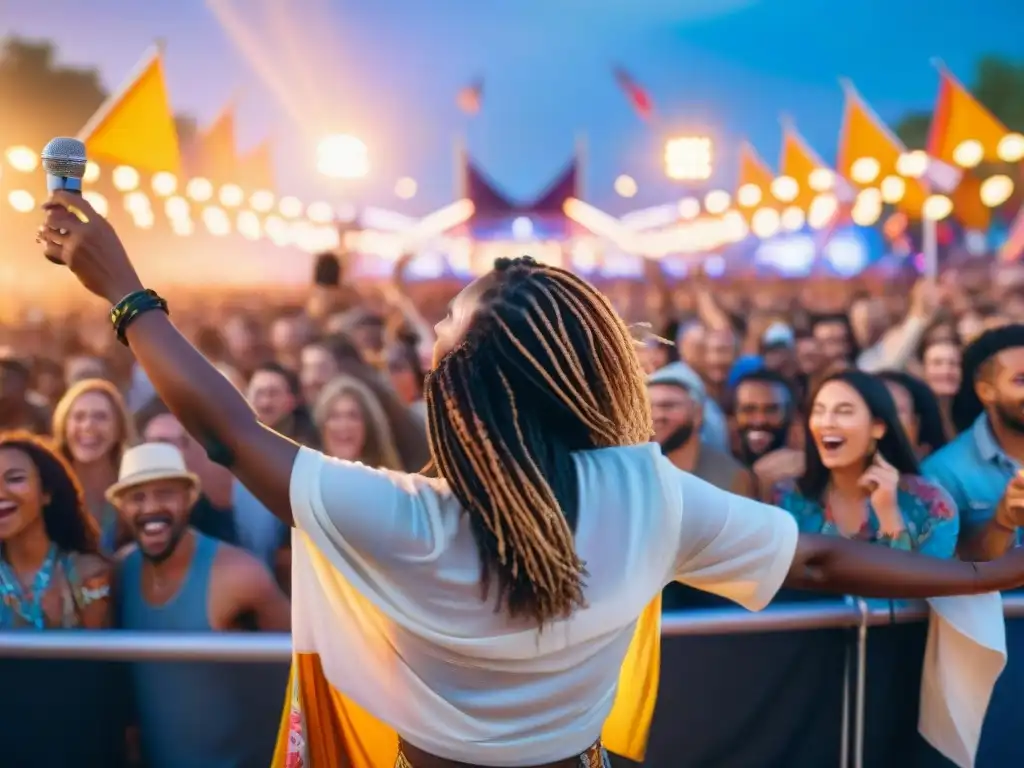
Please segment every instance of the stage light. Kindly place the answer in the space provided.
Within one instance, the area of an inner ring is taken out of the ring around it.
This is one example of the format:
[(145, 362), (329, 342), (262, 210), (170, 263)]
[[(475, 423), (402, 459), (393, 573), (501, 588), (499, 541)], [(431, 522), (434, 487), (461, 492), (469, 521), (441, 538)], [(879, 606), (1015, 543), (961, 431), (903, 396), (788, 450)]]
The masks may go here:
[(226, 213), (222, 208), (215, 206), (208, 206), (203, 210), (202, 217), (204, 223), (211, 235), (220, 237), (228, 235), (231, 229), (230, 221)]
[(1010, 163), (1014, 163), (1024, 159), (1024, 135), (1017, 133), (1010, 133), (1002, 137), (997, 147), (997, 155), (1001, 161)]
[(6, 159), (13, 169), (17, 171), (26, 173), (34, 171), (38, 165), (39, 161), (39, 155), (26, 146), (14, 146), (6, 150)]
[(92, 161), (87, 161), (85, 172), (83, 178), (83, 182), (88, 184), (95, 183), (100, 178), (101, 172), (100, 166), (96, 163)]
[(200, 203), (209, 201), (213, 195), (213, 185), (208, 179), (197, 177), (191, 179), (186, 186), (186, 194), (193, 200)]
[(306, 214), (307, 218), (311, 221), (318, 224), (326, 224), (334, 221), (334, 212), (330, 204), (321, 201), (312, 203), (307, 207)]
[(876, 207), (881, 208), (883, 201), (882, 192), (876, 188), (867, 188), (858, 192), (855, 202), (855, 205), (872, 208)]
[(134, 167), (121, 165), (117, 167), (113, 170), (112, 177), (114, 187), (119, 191), (124, 192), (129, 192), (138, 188), (140, 181), (140, 177), (138, 172)]
[(789, 232), (795, 232), (802, 229), (806, 221), (806, 217), (804, 211), (799, 206), (790, 206), (783, 211), (781, 217), (781, 225), (783, 229)]
[(35, 200), (31, 193), (25, 190), (12, 190), (8, 195), (8, 200), (13, 209), (20, 213), (29, 213), (35, 209)]
[(797, 181), (791, 177), (787, 176), (779, 176), (771, 182), (770, 190), (773, 196), (781, 202), (786, 203), (793, 202), (799, 193), (799, 185)]
[(882, 206), (880, 198), (876, 201), (875, 198), (869, 198), (867, 202), (858, 201), (853, 207), (851, 211), (851, 217), (855, 224), (859, 226), (868, 227), (873, 225), (880, 219), (882, 212)]
[(237, 217), (236, 224), (238, 232), (245, 238), (249, 240), (258, 240), (260, 236), (260, 223), (258, 215), (251, 211), (240, 211)]
[(267, 190), (258, 190), (251, 195), (250, 200), (250, 205), (254, 211), (264, 213), (268, 212), (273, 208), (275, 199), (273, 193)]
[(83, 197), (96, 211), (101, 217), (107, 217), (109, 210), (109, 205), (107, 199), (101, 194), (91, 190), (83, 192)]
[(835, 173), (831, 169), (825, 168), (816, 168), (808, 175), (808, 185), (814, 191), (822, 193), (831, 191), (835, 185)]
[(704, 201), (704, 207), (707, 212), (714, 215), (718, 215), (724, 213), (729, 207), (731, 203), (731, 197), (725, 190), (713, 190), (706, 195)]
[(906, 189), (906, 182), (902, 177), (890, 175), (883, 178), (880, 184), (880, 192), (882, 200), (886, 203), (892, 205), (899, 203), (903, 199)]
[(939, 221), (949, 216), (953, 209), (953, 204), (949, 197), (942, 195), (930, 195), (925, 201), (922, 210), (923, 216), (927, 219), (935, 221)]
[(998, 174), (987, 179), (982, 183), (979, 191), (981, 200), (985, 206), (992, 208), (998, 207), (1007, 201), (1012, 196), (1014, 189), (1014, 183), (1008, 175)]
[(808, 212), (807, 221), (810, 227), (817, 230), (825, 227), (832, 221), (838, 210), (838, 200), (835, 195), (829, 192), (825, 192), (817, 195), (812, 201)]
[(237, 184), (224, 184), (219, 191), (219, 200), (222, 205), (229, 208), (235, 208), (240, 206), (244, 200), (244, 192)]
[(131, 215), (135, 226), (141, 229), (149, 229), (153, 227), (155, 220), (154, 214), (150, 208), (145, 208), (137, 210), (131, 211)]
[(758, 238), (765, 239), (772, 237), (778, 232), (781, 223), (779, 212), (772, 208), (764, 207), (755, 211), (751, 219), (751, 230)]
[(125, 195), (123, 202), (126, 211), (133, 214), (144, 211), (151, 211), (151, 204), (148, 197), (142, 191), (136, 191)]
[(636, 181), (631, 176), (623, 174), (618, 176), (614, 182), (614, 190), (620, 197), (627, 198), (632, 198), (637, 194), (638, 188)]
[(178, 218), (171, 220), (171, 227), (172, 231), (175, 235), (184, 237), (191, 236), (194, 232), (194, 222), (189, 218)]
[(850, 175), (852, 180), (857, 183), (863, 185), (869, 184), (875, 180), (880, 172), (880, 164), (877, 159), (869, 157), (862, 157), (854, 161), (850, 169)]
[(332, 135), (323, 139), (317, 147), (317, 168), (320, 173), (330, 178), (345, 179), (357, 179), (365, 177), (369, 171), (368, 149), (360, 139), (350, 135)]
[(401, 199), (406, 200), (411, 199), (417, 194), (418, 186), (416, 181), (409, 177), (404, 177), (397, 180), (395, 187), (395, 195)]
[(685, 136), (671, 139), (665, 144), (664, 157), (666, 175), (671, 179), (686, 181), (705, 181), (711, 177), (713, 170), (713, 143), (709, 136)]
[(736, 199), (739, 206), (748, 208), (757, 206), (762, 201), (762, 191), (756, 184), (748, 183), (743, 185), (737, 190)]
[(679, 218), (686, 220), (692, 220), (696, 218), (700, 215), (701, 209), (700, 201), (692, 197), (687, 197), (679, 201), (678, 208)]
[(296, 218), (302, 215), (303, 206), (300, 200), (293, 196), (285, 196), (279, 201), (278, 208), (281, 215), (287, 218)]
[(180, 196), (172, 196), (165, 201), (164, 209), (166, 217), (172, 220), (189, 218), (190, 212), (190, 207), (188, 201), (184, 198)]
[(286, 222), (278, 216), (268, 216), (264, 222), (264, 231), (269, 239), (276, 245), (281, 246), (288, 244), (288, 226)]
[(166, 197), (174, 194), (177, 188), (177, 179), (174, 174), (167, 172), (158, 172), (152, 177), (151, 184), (154, 193), (162, 197)]
[(926, 153), (922, 150), (914, 150), (909, 152), (901, 153), (898, 158), (896, 164), (896, 170), (899, 175), (908, 178), (912, 178), (916, 179), (924, 176), (928, 169), (929, 159)]
[(979, 141), (973, 139), (969, 139), (962, 142), (956, 146), (953, 152), (953, 159), (956, 164), (961, 167), (967, 169), (973, 168), (979, 165), (984, 158), (984, 149)]

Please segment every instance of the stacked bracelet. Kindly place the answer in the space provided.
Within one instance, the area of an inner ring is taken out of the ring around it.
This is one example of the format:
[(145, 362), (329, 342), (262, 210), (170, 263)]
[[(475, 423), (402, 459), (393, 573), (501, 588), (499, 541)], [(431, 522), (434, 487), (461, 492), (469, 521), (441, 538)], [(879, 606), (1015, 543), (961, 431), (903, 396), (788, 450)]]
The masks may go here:
[(154, 291), (150, 289), (132, 292), (118, 302), (110, 311), (110, 318), (113, 329), (118, 340), (127, 347), (128, 343), (126, 335), (127, 327), (138, 317), (142, 314), (152, 310), (160, 310), (169, 315), (168, 303)]

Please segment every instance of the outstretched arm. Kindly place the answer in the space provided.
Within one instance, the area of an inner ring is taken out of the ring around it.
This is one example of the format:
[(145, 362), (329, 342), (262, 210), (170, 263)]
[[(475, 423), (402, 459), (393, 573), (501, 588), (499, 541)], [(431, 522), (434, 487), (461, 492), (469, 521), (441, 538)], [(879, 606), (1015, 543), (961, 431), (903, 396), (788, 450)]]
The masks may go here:
[[(231, 457), (231, 470), (262, 503), (287, 524), (293, 524), (289, 500), (289, 478), (299, 446), (260, 423), (246, 401), (236, 388), (185, 339), (162, 311), (149, 311), (137, 317), (129, 326), (126, 335), (131, 348), (162, 399), (192, 435), (207, 448), (218, 442)], [(64, 263), (88, 290), (114, 304), (143, 285), (114, 229), (80, 196), (57, 191), (46, 206), (46, 222), (39, 230), (37, 240), (43, 244), (46, 256)]]
[(872, 597), (905, 599), (974, 594), (1015, 588), (1024, 584), (1024, 547), (990, 562), (974, 563), (932, 557), (838, 537), (799, 533), (794, 518), (784, 510), (725, 492), (668, 465), (665, 471), (677, 487), (681, 504), (680, 539), (673, 577), (688, 585), (726, 597), (754, 611), (766, 606), (781, 587)]
[(892, 548), (830, 536), (801, 534), (784, 585), (791, 588), (882, 598), (907, 599), (982, 593), (1013, 588), (1024, 582), (1024, 558), (1002, 559), (986, 563), (975, 563), (926, 556)]

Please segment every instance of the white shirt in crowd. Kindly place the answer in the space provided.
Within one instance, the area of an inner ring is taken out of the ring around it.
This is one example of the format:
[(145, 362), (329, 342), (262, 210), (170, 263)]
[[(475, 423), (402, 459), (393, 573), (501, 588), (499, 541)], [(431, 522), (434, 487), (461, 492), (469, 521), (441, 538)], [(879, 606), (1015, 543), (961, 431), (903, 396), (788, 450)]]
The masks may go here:
[(495, 591), (483, 602), (479, 583), (480, 563), (468, 519), (444, 481), (369, 468), (301, 449), (291, 473), (291, 501), (298, 529), (293, 564), (293, 640), (297, 652), (318, 652), (328, 682), (418, 747), (450, 760), (499, 766), (547, 763), (584, 750), (598, 738), (615, 696), (619, 671), (640, 613), (668, 582), (675, 580), (731, 599), (753, 611), (765, 607), (781, 586), (794, 556), (798, 533), (793, 518), (781, 510), (722, 491), (674, 467), (654, 444), (577, 453), (580, 495), (575, 545), (589, 572), (585, 590), (587, 607), (538, 631), (531, 619), (512, 619), (495, 608)]

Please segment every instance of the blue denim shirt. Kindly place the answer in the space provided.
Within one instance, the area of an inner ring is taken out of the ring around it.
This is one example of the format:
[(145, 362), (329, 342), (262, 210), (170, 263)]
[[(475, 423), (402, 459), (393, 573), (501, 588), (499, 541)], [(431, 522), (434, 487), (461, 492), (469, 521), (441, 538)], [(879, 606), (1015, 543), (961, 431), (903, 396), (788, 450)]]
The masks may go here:
[(922, 465), (922, 474), (940, 485), (950, 494), (960, 513), (963, 528), (975, 528), (986, 523), (993, 517), (1008, 483), (1022, 467), (1003, 451), (994, 437), (986, 415), (982, 414), (971, 427), (941, 449), (927, 458)]

